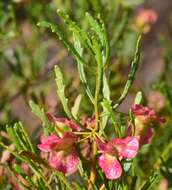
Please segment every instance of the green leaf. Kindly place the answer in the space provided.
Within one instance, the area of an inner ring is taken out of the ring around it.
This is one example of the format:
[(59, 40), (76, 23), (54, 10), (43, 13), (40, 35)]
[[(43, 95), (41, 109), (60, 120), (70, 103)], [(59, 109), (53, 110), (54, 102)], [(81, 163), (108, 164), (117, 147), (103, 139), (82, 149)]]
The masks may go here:
[[(83, 64), (81, 63), (79, 59), (77, 59), (77, 64), (78, 70), (80, 77), (81, 81), (84, 85), (86, 89), (86, 92), (92, 103), (94, 102), (92, 94), (90, 89), (86, 78)], [(81, 44), (79, 39), (76, 35), (75, 37), (75, 41), (74, 46), (76, 50), (81, 57), (83, 56), (83, 47), (82, 49)]]
[(130, 120), (132, 124), (132, 133), (133, 137), (135, 134), (135, 130), (136, 128), (135, 123), (135, 119), (133, 114), (131, 110), (130, 108), (129, 113)]
[(101, 49), (102, 49), (97, 39), (95, 39), (97, 38), (93, 36), (92, 39), (93, 46), (93, 50), (95, 54), (95, 59), (97, 63), (98, 67), (102, 68), (101, 69), (101, 71), (103, 67), (102, 58), (102, 54)]
[(75, 100), (73, 107), (71, 109), (72, 114), (75, 119), (77, 120), (77, 117), (80, 105), (82, 99), (82, 95), (80, 93)]
[(12, 138), (15, 144), (18, 151), (23, 150), (29, 150), (33, 152), (35, 152), (35, 148), (31, 142), (28, 135), (27, 134), (21, 122), (17, 122), (19, 123), (15, 123), (14, 126), (10, 127), (7, 126), (7, 131), (8, 133)]
[(36, 152), (35, 148), (30, 139), (25, 129), (24, 128), (24, 127), (21, 122), (19, 122), (16, 124), (16, 128), (17, 127), (19, 132), (22, 134), (23, 142), (23, 143), (27, 145), (28, 149), (34, 153)]
[(103, 47), (105, 43), (104, 42), (104, 32), (102, 28), (99, 23), (98, 23), (96, 19), (94, 19), (87, 11), (86, 16), (86, 17), (90, 25), (92, 30), (99, 36), (100, 41), (102, 45), (102, 47)]
[(25, 150), (29, 150), (29, 146), (28, 145), (26, 141), (25, 143), (25, 140), (23, 136), (23, 134), (19, 127), (20, 127), (19, 123), (15, 123), (13, 127), (17, 138), (18, 139), (20, 144), (22, 148), (20, 149)]
[(125, 99), (134, 81), (137, 69), (138, 69), (140, 58), (140, 47), (141, 41), (141, 37), (140, 35), (137, 41), (134, 57), (133, 62), (132, 60), (131, 67), (130, 72), (129, 72), (127, 81), (125, 85), (122, 93), (120, 97), (113, 107), (113, 109), (116, 109)]
[(63, 76), (61, 71), (59, 67), (56, 65), (54, 69), (56, 78), (55, 79), (57, 87), (57, 93), (63, 106), (63, 108), (65, 112), (69, 118), (73, 118), (72, 113), (71, 113), (69, 108), (68, 105), (68, 100), (65, 96), (65, 85), (63, 80)]
[(141, 104), (143, 96), (142, 97), (142, 92), (140, 91), (138, 92), (137, 92), (134, 102), (136, 104)]
[(45, 21), (41, 21), (43, 22), (40, 22), (37, 24), (38, 26), (46, 28), (50, 28), (53, 33), (58, 34), (56, 35), (60, 38), (58, 39), (61, 40), (66, 47), (72, 54), (76, 60), (79, 59), (81, 63), (86, 65), (85, 62), (81, 56), (79, 55), (74, 47), (71, 42), (70, 43), (65, 35), (64, 31), (62, 31), (62, 29), (57, 25), (55, 25), (51, 23)]
[[(102, 55), (103, 65), (104, 65), (108, 62), (110, 51), (110, 46), (107, 32), (105, 28), (105, 26), (99, 15), (99, 19), (100, 23), (95, 19), (88, 13), (86, 13), (86, 17), (90, 25), (92, 30), (97, 34), (100, 40), (101, 44), (101, 47), (99, 44), (100, 49), (102, 49)], [(97, 48), (93, 48), (94, 53), (96, 49)]]
[(118, 124), (117, 119), (115, 115), (115, 113), (111, 104), (111, 101), (104, 99), (103, 102), (101, 102), (103, 109), (104, 110), (106, 115), (111, 119), (112, 123), (114, 126), (115, 134), (116, 136), (120, 136), (120, 132), (121, 134), (120, 129), (120, 128)]
[(105, 72), (103, 75), (103, 97), (108, 100), (110, 100), (110, 90), (107, 78)]
[(126, 161), (123, 166), (124, 171), (127, 172), (129, 171), (132, 165), (132, 161), (127, 161), (129, 162)]
[(25, 174), (24, 170), (19, 166), (19, 165), (16, 164), (12, 165), (12, 166), (15, 172), (21, 174)]
[(39, 26), (47, 28), (50, 28), (52, 31), (53, 32), (57, 34), (59, 38), (67, 48), (72, 54), (75, 59), (76, 59), (77, 63), (78, 69), (82, 83), (85, 85), (87, 94), (92, 102), (93, 102), (93, 97), (89, 88), (84, 71), (84, 67), (86, 67), (87, 66), (84, 59), (82, 58), (83, 50), (81, 47), (80, 41), (82, 41), (84, 45), (92, 51), (91, 46), (91, 42), (87, 34), (87, 33), (80, 29), (80, 27), (75, 24), (76, 23), (72, 21), (67, 14), (59, 10), (58, 9), (58, 14), (63, 18), (65, 23), (69, 26), (69, 29), (73, 32), (76, 39), (74, 46), (71, 42), (70, 43), (64, 33), (60, 28), (58, 25), (55, 25), (51, 23), (43, 21), (43, 22), (38, 23), (38, 27)]
[(156, 172), (154, 173), (152, 173), (154, 174), (148, 177), (148, 178), (145, 182), (139, 189), (140, 190), (146, 190), (150, 189), (151, 186), (156, 182), (160, 175), (160, 173)]
[[(85, 74), (83, 65), (78, 58), (77, 61), (78, 71), (80, 76), (81, 82), (86, 83), (87, 83), (86, 77)], [(74, 35), (75, 40), (74, 45), (75, 48), (78, 53), (82, 58), (83, 55), (83, 47), (82, 49), (80, 41), (78, 37)]]
[(8, 126), (7, 124), (6, 128), (7, 132), (12, 139), (15, 144), (15, 145), (17, 149), (18, 150), (22, 150), (22, 144), (21, 146), (20, 142), (18, 138), (18, 135), (17, 135), (15, 130), (14, 130), (13, 126)]
[(69, 28), (69, 30), (73, 32), (74, 36), (77, 36), (78, 38), (82, 43), (82, 45), (85, 45), (83, 46), (91, 50), (92, 53), (92, 44), (91, 40), (89, 36), (85, 31), (81, 29), (82, 28), (75, 23), (75, 22), (70, 19), (69, 15), (64, 12), (60, 10), (57, 10), (58, 15), (63, 18), (63, 19), (65, 23)]
[[(108, 101), (109, 101), (109, 105), (111, 101), (110, 100), (110, 90), (107, 79), (105, 72), (103, 75), (103, 98)], [(101, 131), (103, 131), (107, 123), (109, 117), (109, 113), (106, 107), (104, 106), (103, 105), (103, 110), (102, 123), (102, 127)]]
[(53, 125), (51, 124), (47, 117), (45, 112), (43, 108), (42, 108), (38, 105), (32, 101), (29, 101), (29, 105), (32, 111), (36, 116), (40, 118), (43, 124), (44, 129), (44, 133), (47, 135), (48, 135), (54, 131)]
[(111, 101), (106, 99), (104, 99), (102, 103), (101, 103), (103, 107), (104, 111), (105, 109), (105, 114), (107, 114), (111, 119), (113, 124), (116, 125), (116, 121), (117, 123), (116, 119), (115, 114), (111, 105)]

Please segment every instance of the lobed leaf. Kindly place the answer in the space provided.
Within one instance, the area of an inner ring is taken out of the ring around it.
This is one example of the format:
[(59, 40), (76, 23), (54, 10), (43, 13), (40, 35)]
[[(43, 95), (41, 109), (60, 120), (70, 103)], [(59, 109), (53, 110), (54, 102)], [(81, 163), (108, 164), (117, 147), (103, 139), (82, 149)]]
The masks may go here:
[[(81, 63), (79, 59), (77, 59), (77, 64), (78, 70), (80, 77), (81, 81), (84, 85), (86, 89), (86, 92), (92, 103), (94, 102), (92, 94), (87, 81), (85, 73), (83, 64)], [(81, 57), (83, 56), (83, 47), (82, 49), (80, 41), (77, 36), (75, 36), (75, 41), (74, 46), (76, 49), (76, 50)]]
[(68, 100), (65, 96), (65, 85), (63, 80), (63, 76), (61, 71), (59, 67), (56, 65), (54, 69), (56, 78), (55, 79), (57, 87), (57, 93), (63, 106), (63, 108), (65, 112), (69, 118), (73, 118), (72, 114), (68, 106)]
[(134, 57), (133, 62), (132, 60), (131, 67), (130, 72), (129, 72), (127, 81), (125, 85), (122, 93), (120, 97), (117, 101), (113, 107), (113, 109), (116, 109), (125, 99), (134, 81), (136, 72), (137, 71), (140, 59), (140, 49), (141, 37), (140, 35), (137, 41)]
[(92, 43), (90, 38), (88, 34), (77, 25), (74, 21), (70, 19), (69, 15), (64, 12), (60, 10), (57, 10), (58, 15), (62, 18), (63, 18), (63, 20), (67, 25), (69, 28), (69, 30), (73, 32), (74, 36), (78, 36), (76, 37), (82, 42), (82, 46), (83, 45), (87, 48), (91, 50), (91, 52), (93, 51), (92, 48)]
[(60, 38), (58, 39), (61, 40), (68, 50), (71, 52), (75, 59), (79, 59), (82, 64), (85, 64), (85, 62), (82, 57), (78, 54), (76, 50), (72, 44), (67, 38), (65, 35), (64, 31), (62, 31), (62, 29), (57, 25), (50, 23), (51, 22), (41, 21), (43, 22), (39, 22), (37, 25), (41, 27), (48, 28), (50, 28), (53, 33), (58, 34), (56, 35)]

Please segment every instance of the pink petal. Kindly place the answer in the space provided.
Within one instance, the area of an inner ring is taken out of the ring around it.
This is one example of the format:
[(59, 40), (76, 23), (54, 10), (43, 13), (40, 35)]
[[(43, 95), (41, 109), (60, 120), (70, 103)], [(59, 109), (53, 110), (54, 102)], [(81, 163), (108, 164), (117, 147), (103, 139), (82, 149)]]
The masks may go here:
[(133, 158), (137, 155), (139, 148), (139, 142), (137, 137), (127, 137), (123, 140), (125, 141), (125, 146), (123, 150), (121, 151), (120, 155), (124, 158)]
[(114, 145), (110, 143), (110, 141), (106, 143), (102, 142), (98, 137), (96, 140), (96, 141), (98, 148), (99, 149), (103, 152), (105, 153), (109, 153), (115, 155), (117, 155), (118, 154), (117, 149), (113, 146)]
[(62, 138), (60, 138), (55, 135), (51, 135), (48, 137), (42, 137), (41, 141), (42, 143), (37, 145), (37, 146), (40, 150), (45, 152), (49, 152), (53, 150), (63, 150), (67, 149), (73, 145), (77, 139), (76, 135), (71, 132), (67, 132), (67, 134), (66, 132)]
[(149, 108), (145, 106), (137, 104), (133, 104), (135, 105), (132, 105), (131, 109), (134, 115), (136, 116), (143, 115), (141, 116), (146, 115), (148, 115), (146, 116), (151, 115), (151, 116), (155, 115), (155, 111), (151, 108)]
[(53, 150), (53, 149), (56, 145), (59, 140), (59, 136), (58, 138), (57, 136), (53, 134), (47, 137), (41, 136), (41, 144), (38, 144), (37, 146), (41, 151), (48, 152), (52, 150)]
[[(141, 126), (137, 125), (136, 126), (136, 131), (135, 136), (136, 134), (139, 141), (140, 145), (149, 144), (151, 141), (154, 135), (154, 133), (155, 133), (153, 128), (151, 127), (149, 127), (144, 130), (145, 129), (138, 128)], [(132, 135), (132, 125), (129, 125), (127, 132), (127, 135), (130, 136)]]
[(102, 154), (99, 158), (99, 165), (102, 169), (105, 174), (106, 178), (111, 180), (116, 179), (117, 179), (121, 176), (122, 172), (122, 168), (119, 162), (116, 158), (115, 156), (111, 156), (110, 154), (104, 153), (106, 154)]
[(104, 152), (107, 151), (107, 144), (103, 142), (98, 138), (97, 137), (96, 141), (98, 148), (99, 149)]
[(150, 120), (154, 122), (160, 123), (164, 123), (165, 121), (165, 119), (166, 118), (162, 117), (157, 116), (155, 110), (153, 109), (142, 105), (134, 104), (131, 108), (132, 111), (135, 116), (145, 116), (144, 120)]
[(52, 153), (50, 156), (49, 160), (49, 164), (54, 168), (66, 174), (70, 174), (74, 173), (77, 169), (78, 163), (79, 163), (79, 159), (76, 151), (73, 151), (67, 154), (65, 153), (67, 152), (61, 151), (60, 152)]
[(137, 137), (127, 137), (122, 139), (118, 138), (112, 139), (112, 140), (108, 142), (108, 145), (112, 147), (118, 151), (118, 155), (123, 157), (124, 158), (133, 158), (137, 155), (139, 148), (139, 142)]

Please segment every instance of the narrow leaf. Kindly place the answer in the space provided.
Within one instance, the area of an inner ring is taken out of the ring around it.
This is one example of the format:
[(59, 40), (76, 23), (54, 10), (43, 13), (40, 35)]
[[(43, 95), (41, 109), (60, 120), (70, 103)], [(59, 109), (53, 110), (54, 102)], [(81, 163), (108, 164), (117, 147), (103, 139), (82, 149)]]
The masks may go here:
[(77, 120), (77, 117), (80, 105), (82, 99), (82, 95), (80, 93), (75, 100), (73, 107), (71, 109), (72, 114), (75, 119)]
[(69, 43), (69, 41), (65, 35), (64, 31), (62, 31), (58, 25), (55, 25), (51, 23), (45, 21), (41, 21), (43, 22), (40, 22), (37, 24), (38, 26), (46, 28), (50, 28), (52, 32), (56, 34), (58, 36), (59, 40), (61, 40), (66, 47), (72, 54), (75, 58), (75, 59), (79, 59), (81, 63), (86, 65), (85, 62), (81, 56), (79, 55), (74, 47), (70, 41)]
[(65, 85), (63, 80), (63, 76), (61, 71), (59, 67), (56, 65), (54, 69), (56, 78), (55, 79), (57, 87), (57, 93), (63, 106), (63, 108), (65, 112), (69, 118), (73, 118), (72, 113), (71, 113), (69, 108), (68, 105), (68, 100), (65, 96)]
[(116, 124), (116, 120), (115, 115), (113, 109), (111, 105), (111, 102), (105, 99), (104, 99), (102, 103), (102, 105), (106, 111), (107, 114), (111, 117), (113, 124)]
[(113, 109), (116, 109), (125, 99), (133, 83), (135, 78), (136, 72), (137, 71), (140, 59), (140, 49), (141, 37), (140, 35), (137, 41), (135, 53), (134, 58), (131, 64), (131, 67), (130, 72), (129, 72), (127, 81), (125, 85), (122, 93), (120, 97), (116, 103), (113, 107)]
[(86, 16), (86, 17), (90, 25), (92, 30), (99, 36), (100, 41), (102, 45), (103, 47), (104, 45), (104, 33), (102, 32), (104, 32), (101, 26), (97, 21), (98, 20), (94, 19), (87, 11)]
[(57, 10), (58, 15), (63, 18), (64, 22), (66, 23), (69, 28), (69, 30), (73, 32), (74, 35), (78, 37), (81, 42), (82, 42), (83, 46), (91, 50), (92, 53), (92, 45), (91, 40), (89, 36), (85, 31), (81, 29), (82, 28), (78, 26), (75, 22), (70, 19), (69, 15), (64, 12), (60, 10)]
[(136, 104), (141, 104), (143, 96), (142, 98), (142, 92), (140, 91), (138, 92), (137, 92), (134, 102)]
[[(103, 98), (108, 101), (110, 101), (110, 91), (106, 75), (104, 72), (103, 77)], [(109, 113), (106, 107), (104, 106), (103, 105), (103, 110), (104, 116), (102, 116), (102, 132), (105, 127), (107, 123), (109, 117)]]
[[(81, 81), (84, 85), (86, 89), (86, 92), (92, 103), (94, 102), (92, 94), (90, 89), (86, 78), (83, 64), (81, 63), (79, 59), (77, 59), (77, 64), (78, 70), (80, 77)], [(76, 50), (81, 57), (83, 56), (83, 47), (82, 49), (80, 41), (77, 36), (75, 36), (75, 41), (74, 46)]]

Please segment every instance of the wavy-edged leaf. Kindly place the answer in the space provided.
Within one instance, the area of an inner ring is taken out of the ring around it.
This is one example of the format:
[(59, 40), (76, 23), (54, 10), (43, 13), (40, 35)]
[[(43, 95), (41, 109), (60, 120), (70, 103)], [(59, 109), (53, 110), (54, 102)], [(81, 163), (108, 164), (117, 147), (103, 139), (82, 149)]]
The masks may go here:
[(107, 32), (105, 28), (105, 26), (103, 22), (99, 16), (99, 19), (100, 23), (95, 19), (87, 12), (86, 15), (86, 17), (90, 25), (92, 30), (97, 34), (100, 40), (102, 47), (101, 46), (102, 52), (103, 62), (104, 66), (107, 62), (109, 58), (110, 50), (110, 46)]
[(92, 30), (99, 36), (100, 41), (103, 47), (104, 45), (104, 32), (101, 26), (96, 19), (94, 19), (87, 11), (86, 16), (86, 17), (90, 25)]
[(54, 69), (56, 79), (55, 77), (55, 79), (57, 87), (57, 93), (63, 106), (63, 108), (65, 112), (69, 118), (73, 118), (72, 114), (68, 106), (68, 100), (65, 96), (65, 86), (62, 73), (59, 67), (56, 65)]
[(90, 38), (88, 34), (83, 30), (72, 20), (71, 19), (68, 14), (65, 13), (65, 12), (58, 9), (57, 12), (58, 15), (62, 18), (63, 18), (63, 20), (67, 26), (68, 26), (70, 31), (72, 31), (75, 36), (77, 36), (82, 43), (82, 45), (91, 50), (91, 52), (93, 51), (92, 48), (92, 43)]
[[(72, 54), (76, 60), (77, 62), (78, 69), (82, 83), (85, 85), (87, 94), (92, 102), (93, 102), (93, 97), (91, 93), (91, 91), (87, 83), (86, 78), (84, 71), (84, 67), (86, 67), (86, 64), (83, 58), (82, 59), (83, 49), (81, 48), (80, 41), (80, 40), (85, 42), (82, 44), (88, 44), (85, 46), (89, 48), (90, 50), (91, 48), (91, 44), (90, 40), (88, 36), (84, 31), (80, 29), (80, 27), (75, 24), (76, 23), (72, 21), (67, 14), (59, 10), (58, 9), (58, 14), (64, 19), (65, 23), (69, 25), (71, 32), (72, 30), (74, 34), (78, 40), (76, 41), (75, 39), (75, 43), (74, 45), (70, 42), (68, 40), (64, 33), (60, 28), (58, 25), (55, 25), (51, 23), (43, 21), (43, 22), (38, 23), (38, 27), (39, 26), (47, 28), (50, 28), (52, 32), (56, 33), (57, 34), (59, 38), (67, 48)], [(79, 44), (78, 42), (79, 39)]]
[(136, 72), (138, 68), (140, 59), (140, 48), (141, 40), (141, 36), (139, 36), (137, 42), (135, 51), (134, 58), (131, 64), (131, 67), (130, 72), (129, 72), (127, 81), (125, 85), (122, 93), (120, 97), (113, 107), (113, 109), (116, 109), (125, 99), (134, 81)]
[[(77, 64), (78, 70), (80, 77), (81, 81), (84, 85), (86, 89), (86, 92), (92, 103), (94, 102), (92, 94), (88, 84), (87, 81), (85, 74), (83, 63), (82, 65), (79, 59), (77, 59)], [(74, 45), (76, 50), (81, 57), (83, 56), (83, 47), (82, 49), (80, 41), (77, 36), (75, 36), (75, 41)]]
[(51, 29), (52, 32), (56, 34), (57, 34), (57, 35), (59, 39), (60, 40), (61, 40), (68, 50), (71, 52), (75, 59), (79, 59), (81, 63), (81, 64), (85, 64), (85, 61), (83, 59), (78, 53), (70, 41), (69, 41), (65, 35), (64, 31), (62, 31), (62, 29), (57, 25), (51, 23), (49, 22), (43, 21), (41, 22), (40, 22), (37, 24), (38, 26)]

